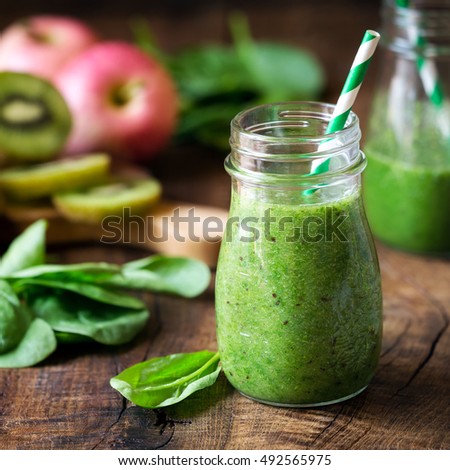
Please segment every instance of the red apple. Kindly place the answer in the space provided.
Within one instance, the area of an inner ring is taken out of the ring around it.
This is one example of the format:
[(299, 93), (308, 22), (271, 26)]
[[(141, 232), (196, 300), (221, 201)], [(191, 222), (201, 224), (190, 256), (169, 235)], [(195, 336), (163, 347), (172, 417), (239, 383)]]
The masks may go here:
[(63, 65), (97, 41), (96, 33), (84, 23), (76, 19), (59, 16), (34, 16), (13, 24), (4, 30), (0, 38), (0, 70), (8, 70), (31, 73), (51, 80)]
[(67, 153), (74, 154), (100, 150), (134, 161), (143, 161), (155, 155), (168, 141), (175, 127), (177, 111), (177, 98), (173, 81), (167, 72), (157, 61), (134, 46), (124, 42), (100, 42), (82, 53), (65, 66), (57, 76), (56, 84), (66, 100), (72, 112), (74, 124), (66, 149)]

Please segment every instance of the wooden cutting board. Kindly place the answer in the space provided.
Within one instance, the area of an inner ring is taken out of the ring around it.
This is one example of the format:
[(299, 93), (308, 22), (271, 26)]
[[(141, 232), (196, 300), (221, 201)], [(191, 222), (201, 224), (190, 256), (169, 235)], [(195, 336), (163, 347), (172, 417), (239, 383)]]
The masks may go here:
[(133, 218), (123, 222), (116, 221), (101, 225), (94, 225), (72, 222), (64, 218), (52, 207), (45, 208), (25, 209), (18, 207), (10, 207), (5, 209), (6, 220), (0, 235), (2, 241), (7, 242), (26, 228), (31, 223), (41, 218), (45, 218), (49, 224), (47, 234), (48, 243), (53, 244), (76, 242), (96, 242), (105, 244), (109, 246), (126, 245), (143, 248), (153, 252), (171, 255), (192, 257), (203, 261), (213, 268), (216, 264), (218, 253), (223, 232), (226, 224), (227, 212), (221, 208), (168, 201), (160, 201), (146, 216)]

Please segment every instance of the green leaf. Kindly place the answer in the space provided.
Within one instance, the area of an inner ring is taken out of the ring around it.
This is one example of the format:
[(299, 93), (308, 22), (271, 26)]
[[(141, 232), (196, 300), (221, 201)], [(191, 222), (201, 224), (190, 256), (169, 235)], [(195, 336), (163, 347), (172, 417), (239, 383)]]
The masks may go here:
[(170, 257), (159, 255), (155, 255), (128, 263), (123, 265), (122, 275), (112, 277), (106, 281), (106, 285), (124, 288), (149, 290), (153, 292), (172, 294), (190, 298), (200, 295), (208, 287), (210, 280), (210, 271), (207, 265), (200, 261), (192, 259), (180, 257)]
[(251, 107), (251, 102), (244, 106), (242, 103), (234, 104), (218, 102), (214, 104), (206, 105), (195, 107), (184, 113), (181, 117), (177, 131), (176, 139), (181, 142), (192, 142), (206, 146), (215, 148), (224, 152), (229, 152), (230, 123), (234, 116), (245, 107)]
[(53, 352), (56, 348), (56, 339), (52, 330), (48, 324), (41, 320), (37, 319), (33, 319), (32, 314), (28, 307), (20, 303), (16, 295), (10, 286), (4, 281), (0, 281), (0, 368), (27, 367), (37, 364)]
[(145, 20), (135, 21), (132, 26), (136, 43), (151, 55), (159, 54), (175, 81), (180, 99), (180, 116), (176, 132), (176, 139), (181, 142), (190, 141), (228, 151), (229, 128), (230, 122), (239, 111), (258, 104), (276, 101), (307, 100), (316, 99), (324, 87), (324, 72), (318, 60), (308, 51), (284, 44), (254, 42), (251, 37), (248, 22), (243, 14), (235, 14), (230, 17), (230, 27), (234, 41), (234, 47), (214, 44), (207, 44), (180, 52), (172, 56), (162, 55), (158, 48)]
[(85, 341), (89, 338), (106, 345), (119, 345), (131, 341), (144, 327), (149, 317), (149, 310), (143, 309), (138, 311), (125, 309), (88, 300), (77, 295), (70, 295), (56, 296), (46, 290), (42, 290), (39, 295), (33, 295), (30, 301), (30, 306), (36, 315), (46, 321), (65, 342), (72, 342)]
[(0, 368), (12, 368), (29, 367), (39, 363), (55, 351), (57, 343), (54, 332), (46, 322), (40, 319), (36, 318), (32, 322), (22, 338), (15, 348), (3, 354), (0, 354)]
[(0, 281), (0, 355), (16, 347), (24, 335), (31, 321), (31, 317), (29, 311), (21, 305), (16, 295), (8, 284), (4, 281)]
[[(228, 119), (230, 115), (234, 115), (236, 108), (235, 106), (224, 105), (223, 103), (216, 103), (218, 104), (206, 105), (197, 108), (193, 108), (186, 113), (186, 115), (178, 125), (177, 134), (179, 136), (188, 138), (193, 132), (197, 132), (201, 129), (219, 123), (223, 125), (225, 121), (230, 122)], [(229, 138), (229, 129), (227, 129), (228, 136)]]
[(82, 282), (91, 282), (103, 277), (106, 278), (113, 274), (118, 274), (121, 270), (120, 266), (113, 264), (98, 262), (100, 263), (83, 263), (67, 265), (55, 265), (45, 264), (24, 269), (13, 273), (6, 277), (9, 279), (38, 278), (53, 280), (62, 280), (60, 279)]
[(145, 309), (145, 304), (139, 299), (121, 292), (116, 291), (92, 284), (79, 282), (67, 282), (62, 280), (33, 278), (21, 279), (13, 283), (14, 290), (26, 295), (28, 287), (39, 286), (54, 289), (70, 291), (97, 302), (119, 307), (136, 310), (140, 310)]
[(192, 353), (176, 354), (152, 359), (135, 365), (125, 370), (110, 380), (111, 386), (136, 405), (146, 408), (157, 408), (171, 405), (180, 402), (195, 392), (214, 384), (221, 370), (219, 353), (206, 351)]
[(259, 90), (260, 102), (269, 102), (299, 100), (309, 100), (316, 99), (324, 88), (325, 78), (323, 68), (317, 59), (308, 51), (287, 44), (268, 42), (254, 42), (251, 37), (248, 22), (245, 16), (238, 12), (230, 16), (230, 29), (234, 40), (235, 50), (252, 79), (254, 87)]
[(251, 37), (248, 22), (245, 16), (238, 12), (230, 16), (230, 28), (234, 41), (236, 52), (252, 78), (254, 86), (259, 90), (261, 102), (269, 102), (314, 99), (318, 97), (324, 86), (325, 80), (323, 68), (316, 58), (310, 52), (286, 44), (269, 42), (254, 42)]
[(206, 45), (185, 51), (175, 56), (172, 60), (170, 67), (172, 74), (176, 81), (179, 92), (184, 101), (190, 103), (208, 99), (214, 96), (226, 94), (249, 88), (249, 78), (246, 70), (243, 68), (239, 58), (233, 50), (228, 47), (217, 45)]
[(58, 343), (65, 344), (72, 344), (87, 343), (91, 342), (91, 344), (94, 340), (93, 339), (86, 336), (74, 333), (69, 333), (56, 331), (54, 330), (55, 335)]
[(4, 255), (0, 263), (0, 276), (7, 276), (17, 271), (45, 263), (45, 234), (47, 225), (45, 220), (39, 220), (30, 226), (19, 236), (13, 241)]
[(166, 63), (169, 59), (158, 46), (154, 35), (150, 29), (148, 22), (145, 18), (146, 17), (139, 16), (131, 18), (130, 27), (134, 40), (138, 47), (148, 54), (156, 59), (160, 63), (166, 65)]
[(249, 71), (262, 95), (261, 101), (266, 102), (309, 100), (317, 99), (324, 87), (324, 73), (320, 64), (311, 53), (288, 45), (267, 42), (255, 44), (250, 55), (244, 59)]
[(19, 306), (20, 302), (16, 294), (13, 289), (8, 282), (4, 281), (5, 280), (0, 280), (0, 297), (2, 297), (6, 300), (11, 304), (15, 306)]

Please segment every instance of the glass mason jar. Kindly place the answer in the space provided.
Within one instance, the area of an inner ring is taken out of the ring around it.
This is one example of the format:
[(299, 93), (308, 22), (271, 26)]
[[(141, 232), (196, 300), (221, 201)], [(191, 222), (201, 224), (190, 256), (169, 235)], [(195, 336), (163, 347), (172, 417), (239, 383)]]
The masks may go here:
[(387, 0), (384, 4), (382, 43), (383, 62), (373, 102), (366, 143), (364, 149), (369, 163), (364, 178), (364, 193), (369, 222), (373, 233), (380, 239), (390, 245), (410, 251), (425, 253), (450, 253), (450, 37), (450, 1), (410, 2), (411, 9), (396, 6), (395, 0)]
[(265, 403), (283, 406), (311, 406), (338, 402), (356, 395), (367, 386), (375, 371), (379, 355), (382, 329), (382, 302), (378, 261), (361, 200), (360, 176), (366, 164), (364, 154), (359, 150), (360, 130), (357, 116), (351, 112), (345, 130), (324, 136), (324, 132), (334, 109), (333, 105), (309, 102), (298, 102), (258, 106), (238, 114), (231, 123), (231, 153), (224, 164), (232, 179), (232, 198), (229, 217), (218, 261), (216, 284), (217, 333), (221, 360), (227, 378), (242, 394)]

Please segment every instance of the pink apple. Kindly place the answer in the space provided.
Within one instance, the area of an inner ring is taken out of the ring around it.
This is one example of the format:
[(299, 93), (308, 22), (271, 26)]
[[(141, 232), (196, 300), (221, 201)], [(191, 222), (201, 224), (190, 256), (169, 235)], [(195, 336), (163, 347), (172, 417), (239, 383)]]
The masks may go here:
[(100, 42), (82, 53), (65, 66), (57, 77), (56, 84), (66, 100), (72, 112), (74, 124), (66, 149), (67, 153), (75, 154), (99, 150), (107, 151), (121, 158), (142, 161), (152, 157), (167, 143), (175, 127), (177, 111), (177, 97), (172, 79), (163, 67), (155, 60), (134, 46), (124, 42)]
[(51, 80), (60, 68), (74, 57), (97, 41), (96, 33), (84, 23), (76, 19), (59, 16), (34, 16), (13, 24), (4, 30), (0, 38), (0, 70), (8, 70), (31, 73)]

